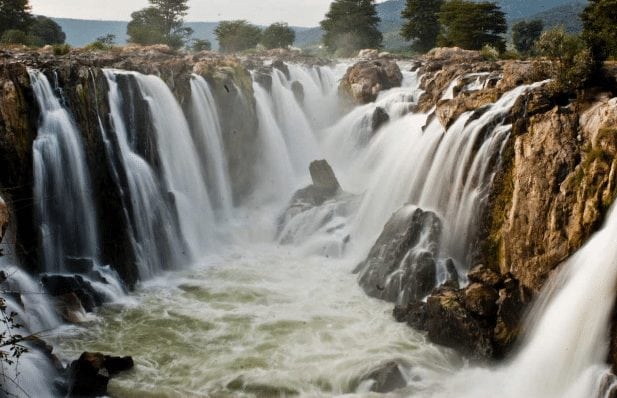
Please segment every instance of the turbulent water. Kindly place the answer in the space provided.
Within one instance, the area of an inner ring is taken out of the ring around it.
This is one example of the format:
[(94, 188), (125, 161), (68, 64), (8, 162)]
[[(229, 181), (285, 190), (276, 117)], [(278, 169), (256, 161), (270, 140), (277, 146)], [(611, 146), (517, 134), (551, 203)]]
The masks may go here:
[[(129, 297), (120, 295), (117, 289), (107, 292), (111, 302), (85, 325), (58, 327), (54, 344), (65, 361), (87, 350), (134, 356), (136, 369), (111, 381), (110, 394), (119, 397), (287, 397), (377, 396), (366, 376), (384, 364), (396, 362), (408, 386), (389, 395), (396, 397), (490, 397), (495, 396), (545, 398), (594, 396), (603, 375), (608, 320), (617, 276), (596, 270), (617, 270), (614, 240), (617, 235), (617, 211), (613, 212), (606, 226), (567, 265), (537, 305), (531, 325), (535, 325), (519, 353), (506, 366), (490, 370), (472, 367), (451, 351), (428, 343), (423, 335), (392, 320), (391, 305), (365, 296), (351, 271), (363, 259), (393, 212), (406, 205), (433, 211), (444, 225), (437, 252), (441, 260), (452, 258), (463, 275), (468, 266), (476, 225), (510, 129), (503, 119), (519, 96), (534, 87), (521, 86), (506, 94), (480, 114), (464, 113), (446, 131), (432, 115), (411, 112), (420, 95), (419, 76), (403, 63), (403, 87), (382, 92), (376, 102), (346, 111), (337, 94), (337, 82), (347, 66), (309, 67), (289, 65), (289, 77), (274, 68), (269, 90), (256, 81), (253, 85), (258, 122), (252, 198), (235, 206), (220, 119), (233, 116), (221, 114), (208, 82), (197, 75), (191, 78), (190, 110), (185, 113), (160, 77), (106, 69), (110, 115), (112, 129), (100, 131), (130, 229), (129, 234), (142, 281)], [(89, 257), (96, 264), (98, 241), (89, 191), (80, 141), (73, 121), (45, 76), (33, 70), (30, 75), (44, 115), (35, 144), (36, 194), (43, 206), (48, 195), (64, 195), (66, 201), (79, 201), (78, 212), (64, 221), (58, 209), (41, 207), (39, 213), (44, 233), (54, 228), (70, 230), (66, 223), (82, 227), (72, 247), (55, 233), (43, 240), (49, 271), (61, 271), (62, 257)], [(345, 193), (305, 212), (291, 214), (282, 225), (276, 225), (295, 190), (309, 184), (308, 163), (324, 157), (331, 163)], [(155, 168), (138, 148), (138, 134), (151, 134), (159, 164)], [(134, 125), (135, 97), (145, 102), (151, 127)], [(487, 74), (466, 75), (466, 90), (482, 89)], [(375, 131), (372, 117), (385, 110), (390, 121)], [(49, 182), (60, 177), (71, 179), (63, 191)], [(303, 85), (303, 100), (294, 95), (293, 82)], [(592, 253), (606, 253), (601, 262), (589, 263)], [(452, 98), (456, 81), (443, 94), (443, 98)], [(88, 213), (79, 225), (71, 217), (81, 217), (79, 212)], [(63, 163), (70, 173), (58, 175)], [(578, 296), (592, 290), (594, 297)]]

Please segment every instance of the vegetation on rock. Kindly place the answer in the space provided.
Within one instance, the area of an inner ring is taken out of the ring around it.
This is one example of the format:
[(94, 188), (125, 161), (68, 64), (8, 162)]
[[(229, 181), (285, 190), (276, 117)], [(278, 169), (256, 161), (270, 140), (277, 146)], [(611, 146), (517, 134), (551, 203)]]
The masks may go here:
[(39, 47), (48, 44), (60, 44), (64, 43), (66, 37), (60, 26), (50, 18), (43, 16), (34, 16), (30, 14), (30, 7), (27, 0), (0, 0), (0, 42), (6, 44), (21, 44)]
[(526, 54), (530, 53), (533, 49), (536, 42), (539, 38), (544, 28), (544, 23), (540, 20), (534, 20), (530, 21), (520, 21), (512, 26), (512, 38), (514, 46), (519, 53)]
[(192, 33), (192, 29), (185, 26), (183, 18), (187, 13), (188, 9), (187, 0), (149, 0), (151, 6), (135, 12), (131, 14), (131, 20), (127, 26), (127, 32), (130, 42), (144, 45), (157, 44), (165, 44), (173, 48), (178, 48), (184, 45)]
[(406, 21), (402, 27), (401, 32), (401, 36), (407, 40), (413, 40), (412, 48), (421, 52), (426, 52), (435, 47), (440, 28), (438, 14), (444, 2), (443, 0), (407, 0), (405, 8), (402, 12), (401, 15)]
[(220, 51), (228, 53), (246, 50), (255, 48), (261, 39), (261, 28), (251, 24), (245, 20), (235, 20), (233, 21), (221, 21), (215, 30), (215, 34), (219, 43)]
[(264, 30), (261, 37), (261, 44), (268, 49), (279, 48), (286, 48), (290, 46), (294, 43), (295, 39), (295, 33), (293, 29), (289, 27), (287, 23), (278, 22), (280, 23), (274, 23)]
[(378, 27), (380, 20), (375, 7), (374, 0), (336, 0), (331, 3), (330, 8), (324, 19), (320, 24), (324, 32), (323, 43), (330, 52), (340, 56), (349, 56), (364, 48), (377, 48), (381, 47), (383, 36)]

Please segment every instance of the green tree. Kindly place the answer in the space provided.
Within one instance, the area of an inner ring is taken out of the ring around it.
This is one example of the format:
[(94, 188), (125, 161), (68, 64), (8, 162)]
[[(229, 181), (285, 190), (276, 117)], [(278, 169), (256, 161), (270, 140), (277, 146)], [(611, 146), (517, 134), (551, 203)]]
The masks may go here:
[(589, 47), (592, 55), (597, 65), (601, 64), (607, 57), (617, 57), (617, 0), (590, 0), (587, 6), (581, 15), (583, 23), (583, 38)]
[(0, 37), (0, 43), (7, 44), (28, 44), (29, 40), (25, 32), (21, 30), (17, 29), (11, 29), (4, 31)]
[(378, 27), (380, 20), (375, 7), (374, 0), (334, 0), (331, 4), (329, 10), (324, 19), (320, 24), (325, 33), (322, 39), (324, 44), (329, 51), (338, 55), (347, 56), (363, 48), (377, 48), (381, 47), (383, 36)]
[(421, 52), (426, 52), (435, 47), (440, 28), (438, 14), (445, 0), (407, 0), (406, 5), (401, 14), (402, 18), (406, 20), (402, 28), (400, 33), (403, 38), (409, 41), (413, 40), (412, 48)]
[(280, 23), (274, 23), (264, 30), (262, 34), (261, 40), (261, 44), (265, 47), (269, 49), (276, 48), (286, 48), (290, 46), (294, 43), (295, 39), (295, 33), (293, 29), (289, 27), (287, 23), (278, 22)]
[(205, 39), (194, 39), (191, 48), (192, 52), (211, 51), (212, 47), (212, 45), (210, 41)]
[(184, 26), (184, 22), (183, 17), (186, 16), (188, 9), (187, 0), (149, 0), (151, 6), (135, 12), (131, 14), (131, 20), (127, 27), (127, 32), (130, 42), (146, 45), (155, 44), (166, 44), (173, 48), (178, 48), (184, 45), (192, 33), (192, 29)]
[(543, 20), (533, 20), (528, 22), (524, 21), (520, 21), (512, 26), (512, 39), (515, 47), (521, 54), (527, 54), (531, 52), (534, 47), (535, 43), (539, 38), (544, 28)]
[(584, 87), (592, 75), (593, 69), (593, 61), (590, 50), (586, 47), (585, 43), (580, 37), (567, 33), (563, 27), (557, 27), (543, 33), (536, 43), (536, 47), (539, 54), (549, 59), (549, 63), (540, 63), (537, 67), (542, 67), (547, 74), (553, 78), (552, 87), (558, 91), (563, 92), (571, 92), (577, 89)]
[(478, 3), (464, 0), (451, 0), (444, 3), (439, 13), (439, 19), (441, 30), (436, 44), (443, 46), (456, 46), (472, 50), (479, 50), (487, 44), (496, 48), (503, 53), (505, 49), (505, 42), (503, 36), (507, 29), (505, 15), (497, 4), (492, 2), (482, 2)]
[(260, 41), (261, 37), (261, 29), (251, 24), (244, 20), (237, 20), (233, 21), (221, 21), (215, 30), (215, 34), (219, 43), (220, 51), (225, 52), (235, 52), (255, 48)]
[(32, 20), (32, 16), (30, 13), (30, 8), (28, 0), (0, 0), (0, 34), (8, 30), (20, 30), (26, 32)]
[(66, 36), (61, 27), (53, 20), (47, 17), (41, 16), (37, 16), (33, 21), (28, 31), (29, 35), (32, 39), (32, 43), (31, 44), (39, 46), (50, 44), (62, 44), (66, 41)]

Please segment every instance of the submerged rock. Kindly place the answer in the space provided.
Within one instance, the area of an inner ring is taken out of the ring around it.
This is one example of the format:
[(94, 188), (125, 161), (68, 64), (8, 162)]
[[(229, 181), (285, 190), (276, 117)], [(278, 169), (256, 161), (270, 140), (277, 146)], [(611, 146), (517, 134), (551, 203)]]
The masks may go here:
[(362, 104), (375, 101), (380, 91), (389, 89), (395, 87), (400, 87), (402, 83), (403, 77), (399, 67), (396, 62), (391, 60), (380, 59), (378, 60), (371, 60), (361, 61), (350, 67), (340, 82), (339, 89), (351, 98), (354, 102)]
[(360, 263), (356, 269), (359, 274), (359, 284), (369, 296), (374, 297), (404, 305), (410, 302), (424, 298), (434, 287), (436, 283), (436, 258), (441, 236), (442, 224), (440, 219), (435, 213), (408, 205), (397, 211), (385, 225), (384, 229), (369, 253), (367, 259)]
[(134, 364), (132, 357), (114, 357), (102, 354), (103, 353), (84, 352), (79, 358), (71, 363), (69, 370), (69, 397), (94, 397), (107, 395), (107, 388), (110, 378), (121, 372), (129, 370), (133, 368)]
[(360, 381), (362, 384), (367, 382), (371, 383), (369, 390), (377, 393), (388, 393), (407, 386), (407, 382), (400, 369), (399, 364), (395, 361), (391, 361), (383, 364), (361, 377)]
[(105, 297), (94, 289), (91, 283), (79, 275), (74, 275), (70, 276), (64, 275), (42, 275), (41, 282), (46, 291), (53, 297), (61, 297), (69, 303), (73, 305), (67, 295), (74, 294), (78, 298), (80, 303), (87, 312), (91, 312), (94, 308), (103, 304)]

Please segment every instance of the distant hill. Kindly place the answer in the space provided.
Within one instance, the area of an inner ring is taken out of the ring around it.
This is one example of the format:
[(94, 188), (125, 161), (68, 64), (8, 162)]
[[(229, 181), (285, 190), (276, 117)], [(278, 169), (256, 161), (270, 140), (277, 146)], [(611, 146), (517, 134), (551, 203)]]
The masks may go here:
[[(547, 27), (563, 24), (569, 32), (577, 32), (581, 30), (581, 23), (578, 16), (587, 2), (578, 0), (497, 0), (506, 14), (510, 24), (525, 19), (542, 19)], [(108, 33), (116, 35), (118, 44), (125, 44), (127, 39), (126, 30), (127, 22), (119, 21), (80, 20), (76, 19), (54, 18), (66, 33), (68, 43), (76, 47), (81, 47)], [(401, 49), (410, 45), (398, 35), (403, 22), (400, 15), (405, 5), (405, 0), (389, 0), (376, 5), (381, 21), (379, 28), (384, 35), (384, 47), (388, 49)], [(320, 27), (308, 28), (300, 28), (294, 27), (296, 34), (295, 46), (302, 48), (319, 45), (323, 32)], [(217, 42), (213, 32), (218, 22), (191, 22), (186, 24), (194, 30), (194, 38), (210, 40), (216, 50)]]
[[(586, 6), (586, 3), (579, 1), (550, 9), (524, 18), (526, 20), (539, 19), (543, 21), (546, 29), (562, 25), (569, 33), (580, 33), (582, 30), (582, 22), (580, 18), (580, 15)], [(524, 19), (519, 19), (517, 20), (513, 20), (512, 23), (515, 23)]]

